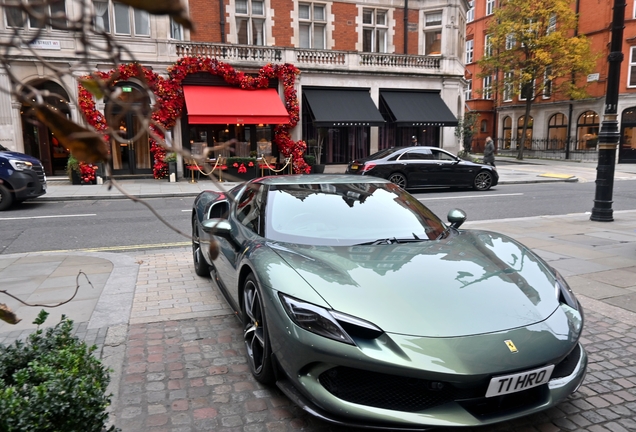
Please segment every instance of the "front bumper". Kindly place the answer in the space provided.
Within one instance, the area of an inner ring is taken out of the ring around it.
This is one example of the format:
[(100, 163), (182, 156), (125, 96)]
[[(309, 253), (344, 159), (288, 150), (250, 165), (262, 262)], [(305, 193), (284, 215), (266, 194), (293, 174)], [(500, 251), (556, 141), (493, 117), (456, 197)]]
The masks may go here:
[(45, 194), (47, 185), (45, 176), (42, 167), (38, 167), (34, 165), (34, 169), (19, 171), (13, 171), (12, 173), (4, 184), (9, 186), (13, 192), (16, 200), (20, 201), (35, 198)]
[[(285, 374), (277, 384), (291, 399), (308, 412), (324, 420), (346, 426), (382, 429), (418, 430), (434, 427), (482, 426), (525, 416), (552, 407), (575, 391), (584, 380), (587, 363), (587, 354), (577, 341), (557, 335), (552, 330), (560, 320), (551, 318), (530, 328), (519, 329), (494, 335), (485, 335), (463, 338), (420, 338), (389, 334), (382, 340), (365, 345), (353, 346), (325, 339), (296, 327), (272, 301), (270, 305), (269, 327), (274, 355)], [(531, 369), (547, 364), (558, 364), (549, 383), (510, 395), (485, 398), (486, 387), (492, 377)], [(506, 350), (502, 340), (507, 339), (524, 342), (521, 354), (501, 353), (499, 345)], [(430, 392), (424, 401), (413, 401), (411, 395), (419, 395)], [(396, 381), (387, 387), (379, 388), (382, 380)], [(392, 392), (396, 397), (384, 401)], [(415, 391), (408, 391), (408, 386), (415, 386)], [(359, 374), (360, 378), (351, 378), (351, 374)], [(444, 391), (436, 393), (440, 386)], [(402, 399), (410, 399), (405, 405)]]

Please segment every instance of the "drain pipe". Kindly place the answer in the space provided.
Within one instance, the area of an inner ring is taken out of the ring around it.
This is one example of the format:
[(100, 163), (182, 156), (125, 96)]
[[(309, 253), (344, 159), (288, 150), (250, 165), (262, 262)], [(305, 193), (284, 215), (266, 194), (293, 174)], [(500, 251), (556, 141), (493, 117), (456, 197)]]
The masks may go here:
[[(572, 135), (571, 128), (572, 124), (573, 104), (570, 100), (569, 106), (568, 121), (567, 135), (566, 139), (565, 154), (565, 159), (568, 160), (570, 159), (570, 146)], [(577, 16), (577, 20), (574, 31), (574, 37), (578, 36), (578, 19), (580, 7), (580, 0), (576, 0), (575, 8), (575, 12)], [(571, 79), (574, 84), (575, 81), (575, 75), (573, 72), (571, 75)]]
[(405, 0), (404, 11), (404, 54), (408, 54), (408, 15), (409, 11), (408, 6), (408, 0)]
[(226, 43), (225, 32), (225, 19), (224, 4), (224, 0), (219, 0), (220, 16), (220, 29), (221, 43)]

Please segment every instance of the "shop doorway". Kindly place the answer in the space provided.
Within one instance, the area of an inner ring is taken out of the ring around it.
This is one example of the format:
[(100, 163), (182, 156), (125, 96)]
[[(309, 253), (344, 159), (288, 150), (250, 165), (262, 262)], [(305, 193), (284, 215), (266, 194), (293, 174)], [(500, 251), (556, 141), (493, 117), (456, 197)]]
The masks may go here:
[(137, 84), (130, 82), (116, 83), (122, 90), (117, 101), (107, 103), (105, 109), (108, 122), (114, 130), (114, 135), (111, 139), (110, 144), (112, 171), (113, 175), (122, 177), (128, 175), (141, 176), (152, 175), (152, 158), (150, 150), (148, 127), (146, 120), (149, 112), (150, 98)]
[[(41, 161), (46, 175), (51, 176), (59, 176), (66, 175), (66, 169), (69, 153), (68, 149), (64, 148), (49, 128), (36, 119), (30, 104), (25, 103), (20, 107), (24, 153), (35, 157)], [(44, 102), (68, 117), (71, 117), (68, 101), (68, 93), (58, 84), (52, 81), (41, 81), (28, 84), (37, 91), (48, 91), (48, 96), (44, 97)], [(26, 86), (23, 90), (23, 94), (27, 95), (31, 90)]]

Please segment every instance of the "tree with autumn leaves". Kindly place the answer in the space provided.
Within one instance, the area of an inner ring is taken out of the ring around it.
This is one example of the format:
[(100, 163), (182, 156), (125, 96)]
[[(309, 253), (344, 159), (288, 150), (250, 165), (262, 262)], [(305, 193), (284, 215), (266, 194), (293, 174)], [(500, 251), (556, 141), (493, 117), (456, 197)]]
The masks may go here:
[[(499, 85), (491, 90), (511, 97), (519, 95), (525, 98), (525, 119), (529, 118), (532, 104), (538, 96), (548, 91), (552, 94), (557, 93), (571, 99), (580, 99), (586, 97), (585, 86), (577, 78), (588, 75), (594, 67), (597, 57), (591, 53), (589, 42), (585, 36), (577, 34), (577, 17), (570, 0), (502, 0), (495, 10), (487, 29), (487, 40), (483, 56), (478, 62), (481, 70), (480, 77), (493, 76), (493, 82)], [(517, 159), (523, 159), (527, 128), (529, 121), (524, 121)]]

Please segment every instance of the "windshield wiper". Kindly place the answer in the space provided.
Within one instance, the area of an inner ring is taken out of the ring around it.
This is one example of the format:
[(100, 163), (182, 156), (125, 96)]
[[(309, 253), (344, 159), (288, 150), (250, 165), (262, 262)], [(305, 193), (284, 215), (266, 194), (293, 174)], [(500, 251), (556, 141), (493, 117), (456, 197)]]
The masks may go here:
[(429, 239), (421, 239), (416, 236), (413, 238), (407, 238), (399, 239), (394, 237), (390, 238), (379, 239), (374, 241), (367, 242), (356, 244), (359, 245), (389, 245), (394, 244), (409, 243), (426, 241)]

